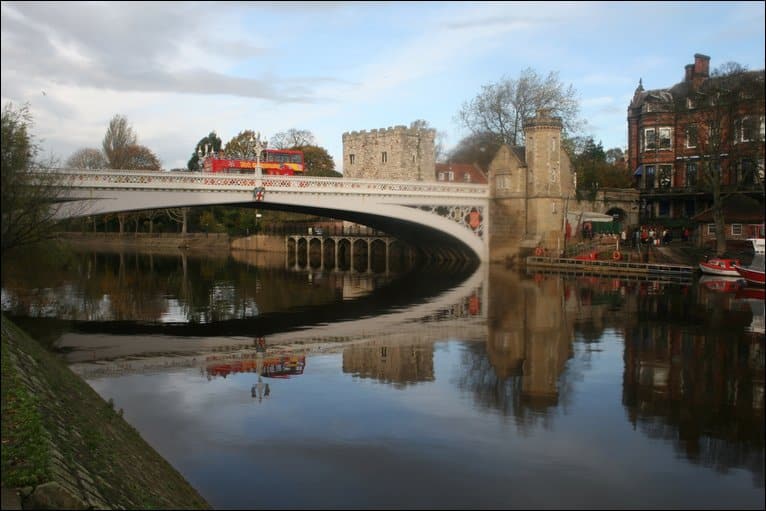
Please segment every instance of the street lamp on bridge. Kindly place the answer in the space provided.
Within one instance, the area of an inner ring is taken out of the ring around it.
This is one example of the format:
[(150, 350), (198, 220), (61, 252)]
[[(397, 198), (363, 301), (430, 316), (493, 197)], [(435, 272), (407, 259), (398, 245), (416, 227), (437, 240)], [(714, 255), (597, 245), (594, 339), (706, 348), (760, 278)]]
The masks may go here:
[(256, 168), (255, 170), (256, 176), (260, 178), (262, 175), (262, 170), (260, 165), (261, 155), (262, 150), (267, 146), (267, 142), (261, 140), (260, 133), (261, 132), (257, 132), (254, 137), (251, 134), (250, 142), (251, 148), (255, 151), (256, 159)]

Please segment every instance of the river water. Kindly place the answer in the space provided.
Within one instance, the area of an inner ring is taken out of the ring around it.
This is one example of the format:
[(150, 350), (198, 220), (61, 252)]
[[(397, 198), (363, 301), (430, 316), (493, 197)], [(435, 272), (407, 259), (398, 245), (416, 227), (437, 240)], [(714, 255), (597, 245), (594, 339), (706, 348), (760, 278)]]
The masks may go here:
[(764, 507), (764, 299), (732, 283), (693, 282), (685, 284), (546, 274), (527, 274), (495, 266), (411, 267), (396, 273), (364, 274), (295, 269), (278, 257), (248, 253), (196, 256), (172, 253), (65, 251), (3, 261), (2, 309), (15, 321), (61, 355), (101, 396), (123, 409), (125, 419), (216, 508), (575, 508), (760, 508)]

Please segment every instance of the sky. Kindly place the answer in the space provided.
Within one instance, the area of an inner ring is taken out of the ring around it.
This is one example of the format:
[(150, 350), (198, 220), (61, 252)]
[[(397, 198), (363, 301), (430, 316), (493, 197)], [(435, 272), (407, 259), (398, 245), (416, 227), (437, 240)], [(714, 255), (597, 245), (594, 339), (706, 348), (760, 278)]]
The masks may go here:
[(214, 130), (225, 144), (243, 130), (254, 130), (266, 139), (293, 128), (310, 131), (335, 160), (336, 170), (343, 171), (342, 136), (345, 132), (387, 128), (423, 119), (438, 132), (447, 151), (471, 133), (456, 120), (462, 106), (480, 94), (483, 86), (517, 78), (528, 67), (543, 77), (555, 72), (561, 84), (576, 89), (585, 136), (591, 136), (606, 149), (627, 147), (627, 108), (640, 79), (645, 89), (667, 88), (683, 80), (685, 64), (693, 63), (695, 52), (711, 56), (710, 69), (734, 61), (752, 70), (764, 69), (764, 2), (210, 2), (1, 2), (1, 93), (3, 105), (28, 103), (34, 124), (32, 131), (45, 157), (57, 158), (62, 164), (79, 148), (100, 148), (110, 120), (118, 114), (126, 117), (141, 144), (153, 150), (165, 169), (185, 167), (199, 140)]

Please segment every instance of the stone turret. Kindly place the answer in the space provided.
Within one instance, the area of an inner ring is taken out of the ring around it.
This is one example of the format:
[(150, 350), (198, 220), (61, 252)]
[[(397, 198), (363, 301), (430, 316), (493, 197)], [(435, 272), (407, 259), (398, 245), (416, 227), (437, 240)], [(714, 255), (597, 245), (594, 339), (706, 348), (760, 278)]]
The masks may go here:
[(557, 254), (563, 246), (564, 225), (563, 221), (568, 199), (574, 192), (574, 181), (568, 157), (561, 147), (561, 139), (563, 124), (561, 118), (552, 116), (550, 110), (540, 109), (535, 117), (524, 122), (525, 148), (502, 147), (490, 165), (491, 215), (493, 226), (490, 242), (490, 250), (493, 260), (522, 257), (540, 247)]

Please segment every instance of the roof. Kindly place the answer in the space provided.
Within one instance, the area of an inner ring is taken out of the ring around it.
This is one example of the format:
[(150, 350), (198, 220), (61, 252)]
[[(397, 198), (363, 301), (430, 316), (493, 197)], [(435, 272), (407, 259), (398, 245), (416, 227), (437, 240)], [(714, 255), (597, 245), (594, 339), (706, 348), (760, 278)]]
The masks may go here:
[[(656, 89), (645, 91), (641, 84), (636, 90), (633, 98), (630, 104), (630, 108), (637, 108), (648, 102), (654, 103), (660, 105), (671, 105), (675, 98), (683, 98), (689, 96), (693, 91), (691, 82), (686, 81), (682, 81), (668, 88)], [(701, 86), (700, 90), (705, 90), (711, 87), (728, 86), (733, 87), (735, 83), (750, 79), (758, 79), (763, 80), (764, 70), (756, 70), (754, 71), (745, 71), (741, 73), (729, 76), (710, 77), (706, 79)]]
[[(487, 184), (488, 182), (487, 178), (483, 171), (475, 164), (457, 163), (437, 163), (435, 166), (435, 175), (438, 181), (439, 173), (453, 172), (453, 179), (450, 181), (459, 182), (467, 182), (472, 183)], [(468, 178), (464, 177), (468, 174)]]

